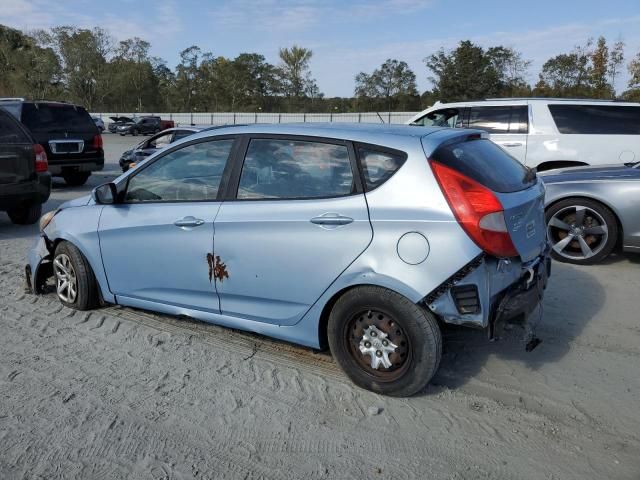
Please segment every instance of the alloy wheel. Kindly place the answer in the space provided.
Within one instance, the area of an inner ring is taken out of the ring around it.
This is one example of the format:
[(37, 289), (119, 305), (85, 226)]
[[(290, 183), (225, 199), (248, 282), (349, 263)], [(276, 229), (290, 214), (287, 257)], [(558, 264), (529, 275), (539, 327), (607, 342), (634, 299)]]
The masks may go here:
[(569, 259), (578, 260), (586, 260), (598, 254), (606, 245), (609, 233), (609, 228), (602, 215), (593, 209), (579, 205), (564, 207), (554, 214), (549, 220), (547, 226), (548, 237), (556, 254)]
[(60, 253), (55, 258), (53, 264), (54, 272), (56, 279), (56, 288), (58, 297), (63, 301), (69, 303), (74, 303), (76, 299), (78, 290), (77, 285), (77, 276), (70, 259), (66, 254)]

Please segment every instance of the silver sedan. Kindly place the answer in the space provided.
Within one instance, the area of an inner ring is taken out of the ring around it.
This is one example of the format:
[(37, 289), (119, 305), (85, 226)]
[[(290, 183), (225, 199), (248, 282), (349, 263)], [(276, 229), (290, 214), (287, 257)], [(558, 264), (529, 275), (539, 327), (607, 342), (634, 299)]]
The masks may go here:
[(546, 217), (548, 237), (552, 245), (552, 256), (559, 261), (577, 264), (592, 264), (602, 260), (617, 248), (630, 252), (640, 252), (640, 162), (626, 164), (598, 167), (580, 167), (548, 171), (540, 174), (546, 186)]

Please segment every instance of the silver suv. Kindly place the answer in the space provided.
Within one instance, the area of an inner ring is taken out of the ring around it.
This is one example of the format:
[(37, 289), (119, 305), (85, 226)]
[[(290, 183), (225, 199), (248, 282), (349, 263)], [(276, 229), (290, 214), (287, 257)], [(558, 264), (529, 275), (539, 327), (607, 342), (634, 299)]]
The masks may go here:
[[(84, 310), (106, 302), (189, 317), (259, 333), (316, 348), (328, 344), (337, 362), (356, 384), (376, 392), (393, 395), (410, 395), (424, 388), (438, 368), (442, 349), (439, 322), (486, 329), (490, 338), (498, 336), (502, 322), (515, 316), (536, 319), (549, 269), (544, 212), (544, 186), (533, 174), (477, 131), (419, 127), (334, 124), (236, 126), (199, 132), (167, 147), (113, 181), (43, 217), (39, 242), (30, 253), (26, 279), (39, 294), (48, 276), (55, 276), (57, 294), (64, 306)], [(527, 348), (537, 345), (529, 329)]]

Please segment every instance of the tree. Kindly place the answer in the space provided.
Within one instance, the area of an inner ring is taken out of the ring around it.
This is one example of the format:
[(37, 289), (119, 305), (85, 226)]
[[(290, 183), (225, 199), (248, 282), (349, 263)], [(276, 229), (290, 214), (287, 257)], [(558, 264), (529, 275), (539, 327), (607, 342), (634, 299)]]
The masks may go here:
[(191, 112), (196, 104), (195, 98), (199, 93), (200, 82), (199, 67), (202, 51), (198, 46), (193, 45), (180, 52), (180, 62), (176, 68), (176, 80), (175, 85), (176, 93), (180, 106), (183, 111)]
[(308, 96), (308, 91), (313, 91), (316, 96), (320, 92), (316, 92), (317, 87), (312, 86), (317, 82), (312, 78), (309, 63), (313, 54), (311, 50), (294, 45), (290, 48), (282, 48), (278, 51), (281, 62), (278, 68), (278, 72), (283, 92), (289, 100), (289, 108), (291, 109), (294, 102), (299, 109), (299, 100)]
[(561, 54), (546, 61), (539, 76), (539, 80), (534, 92), (539, 95), (547, 96), (568, 97), (572, 96), (579, 97), (588, 97), (594, 95), (594, 89), (592, 85), (593, 78), (591, 65), (592, 53), (590, 49), (593, 41), (589, 40), (585, 46), (576, 46), (573, 51), (567, 54)]
[(412, 97), (417, 98), (418, 94), (416, 84), (416, 76), (406, 62), (393, 59), (387, 59), (379, 68), (374, 70), (372, 74), (360, 73), (355, 77), (355, 93), (356, 97), (366, 99), (370, 98), (375, 99), (382, 99), (387, 110), (391, 111), (394, 105), (398, 103), (404, 97)]
[(610, 52), (608, 69), (609, 79), (610, 85), (611, 85), (615, 96), (616, 80), (618, 76), (620, 69), (623, 64), (624, 60), (624, 48), (625, 44), (622, 40), (618, 40), (614, 45)]
[(609, 50), (606, 43), (606, 39), (602, 36), (598, 38), (595, 49), (591, 53), (590, 58), (591, 62), (590, 75), (590, 80), (593, 91), (593, 94), (599, 98), (611, 98), (613, 95), (613, 87), (608, 83), (609, 63)]
[(521, 54), (512, 49), (501, 46), (491, 47), (487, 50), (467, 40), (460, 42), (457, 48), (451, 52), (447, 52), (443, 49), (424, 60), (427, 67), (433, 74), (429, 79), (434, 85), (434, 91), (441, 100), (448, 101), (474, 100), (489, 97), (497, 97), (513, 95), (523, 90), (528, 90), (525, 78), (530, 63), (522, 58)]
[(630, 62), (628, 65), (628, 70), (630, 77), (628, 84), (629, 90), (624, 92), (623, 97), (628, 100), (635, 101), (640, 101), (640, 51)]

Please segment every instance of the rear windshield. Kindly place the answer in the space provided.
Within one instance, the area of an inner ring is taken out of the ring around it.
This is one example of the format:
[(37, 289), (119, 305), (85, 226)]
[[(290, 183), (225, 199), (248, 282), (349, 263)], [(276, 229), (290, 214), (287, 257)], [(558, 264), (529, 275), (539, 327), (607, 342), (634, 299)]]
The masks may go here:
[(567, 105), (553, 104), (548, 107), (560, 133), (565, 134), (598, 134), (621, 135), (640, 135), (640, 107), (632, 106), (586, 105)]
[(52, 104), (36, 104), (25, 103), (23, 106), (22, 121), (31, 131), (38, 132), (63, 132), (70, 131), (80, 133), (91, 133), (96, 131), (96, 127), (88, 112), (83, 108), (70, 105)]
[(430, 156), (433, 160), (451, 168), (476, 181), (495, 192), (506, 193), (523, 190), (535, 184), (536, 178), (527, 168), (495, 144), (486, 139), (475, 139), (441, 146)]

